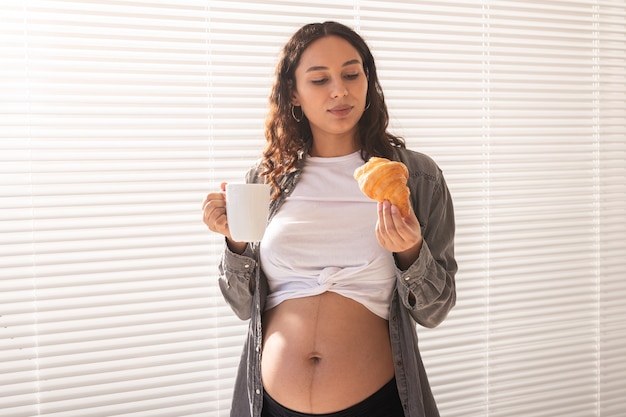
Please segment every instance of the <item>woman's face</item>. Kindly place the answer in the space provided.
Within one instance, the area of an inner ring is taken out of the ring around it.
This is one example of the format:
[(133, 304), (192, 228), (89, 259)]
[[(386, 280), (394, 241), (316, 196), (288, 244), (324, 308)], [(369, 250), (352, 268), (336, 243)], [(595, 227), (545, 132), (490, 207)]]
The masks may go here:
[(329, 36), (314, 41), (303, 53), (298, 66), (295, 71), (296, 87), (292, 94), (292, 103), (296, 106), (301, 106), (304, 113), (309, 121), (314, 140), (336, 137), (347, 138), (353, 140), (357, 130), (357, 124), (363, 114), (367, 98), (368, 82), (363, 67), (362, 60), (358, 52), (349, 42), (338, 36)]

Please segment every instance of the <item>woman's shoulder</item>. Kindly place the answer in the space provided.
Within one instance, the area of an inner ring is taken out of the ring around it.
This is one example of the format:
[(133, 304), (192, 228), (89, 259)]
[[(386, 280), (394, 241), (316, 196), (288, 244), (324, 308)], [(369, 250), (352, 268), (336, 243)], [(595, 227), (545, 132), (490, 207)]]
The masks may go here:
[(249, 183), (263, 183), (264, 181), (262, 177), (261, 176), (261, 167), (262, 159), (258, 158), (260, 159), (256, 160), (248, 170), (246, 174), (246, 182)]
[(394, 159), (403, 163), (406, 165), (410, 173), (411, 177), (420, 177), (437, 182), (439, 181), (442, 175), (442, 170), (432, 157), (424, 153), (406, 148), (396, 147), (394, 150)]
[[(263, 183), (267, 182), (265, 176), (267, 167), (264, 164), (265, 161), (262, 156), (251, 165), (246, 174), (245, 178), (247, 183)], [(303, 157), (301, 152), (299, 151), (296, 166), (287, 172), (282, 174), (279, 178), (277, 178), (278, 183), (282, 183), (284, 181), (288, 181), (292, 177), (302, 170), (304, 164), (305, 158)]]

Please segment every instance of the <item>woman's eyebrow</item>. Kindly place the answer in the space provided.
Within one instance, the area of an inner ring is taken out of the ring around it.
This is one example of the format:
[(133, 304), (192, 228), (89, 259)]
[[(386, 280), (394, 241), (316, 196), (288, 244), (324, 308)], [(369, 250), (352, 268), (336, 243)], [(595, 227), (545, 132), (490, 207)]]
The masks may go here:
[[(308, 68), (305, 72), (309, 72), (321, 70), (328, 70), (328, 67), (322, 66), (313, 66)], [(343, 67), (355, 64), (361, 64), (361, 61), (357, 59), (353, 59), (353, 60), (346, 61), (342, 66)]]

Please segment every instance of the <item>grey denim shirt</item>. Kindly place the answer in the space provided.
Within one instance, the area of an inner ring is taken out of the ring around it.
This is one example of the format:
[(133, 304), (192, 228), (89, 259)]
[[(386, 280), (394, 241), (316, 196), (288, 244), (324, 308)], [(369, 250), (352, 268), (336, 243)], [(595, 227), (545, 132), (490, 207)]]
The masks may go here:
[[(424, 241), (417, 260), (406, 271), (396, 270), (396, 282), (390, 305), (389, 327), (396, 382), (406, 417), (438, 417), (439, 413), (430, 387), (418, 347), (416, 323), (431, 328), (441, 323), (456, 302), (455, 276), (457, 268), (454, 252), (455, 223), (452, 199), (440, 169), (429, 156), (407, 149), (395, 148), (393, 159), (403, 162), (409, 170), (408, 186), (411, 192), (411, 203), (419, 221)], [(268, 290), (267, 280), (259, 265), (259, 243), (248, 244), (243, 254), (235, 254), (225, 247), (219, 266), (219, 285), (225, 299), (239, 318), (243, 320), (250, 320), (248, 336), (244, 346), (235, 384), (230, 417), (261, 417), (263, 390), (261, 375), (262, 329), (261, 319)], [(301, 172), (305, 156), (303, 152), (297, 169), (283, 177), (280, 182), (283, 193), (270, 204), (269, 222), (296, 185)], [(246, 175), (246, 182), (263, 182), (256, 164)]]

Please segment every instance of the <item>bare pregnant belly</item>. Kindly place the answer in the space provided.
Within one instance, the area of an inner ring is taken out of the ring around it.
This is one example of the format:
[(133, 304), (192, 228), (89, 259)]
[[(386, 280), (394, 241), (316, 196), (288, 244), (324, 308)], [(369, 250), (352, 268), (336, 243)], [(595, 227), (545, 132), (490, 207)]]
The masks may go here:
[(389, 335), (388, 322), (372, 313), (360, 304), (330, 291), (317, 296), (288, 300), (263, 314), (264, 338), (262, 361), (262, 377), (264, 386), (268, 394), (285, 407), (304, 413), (329, 413), (345, 409), (367, 398), (392, 379), (394, 374)]

